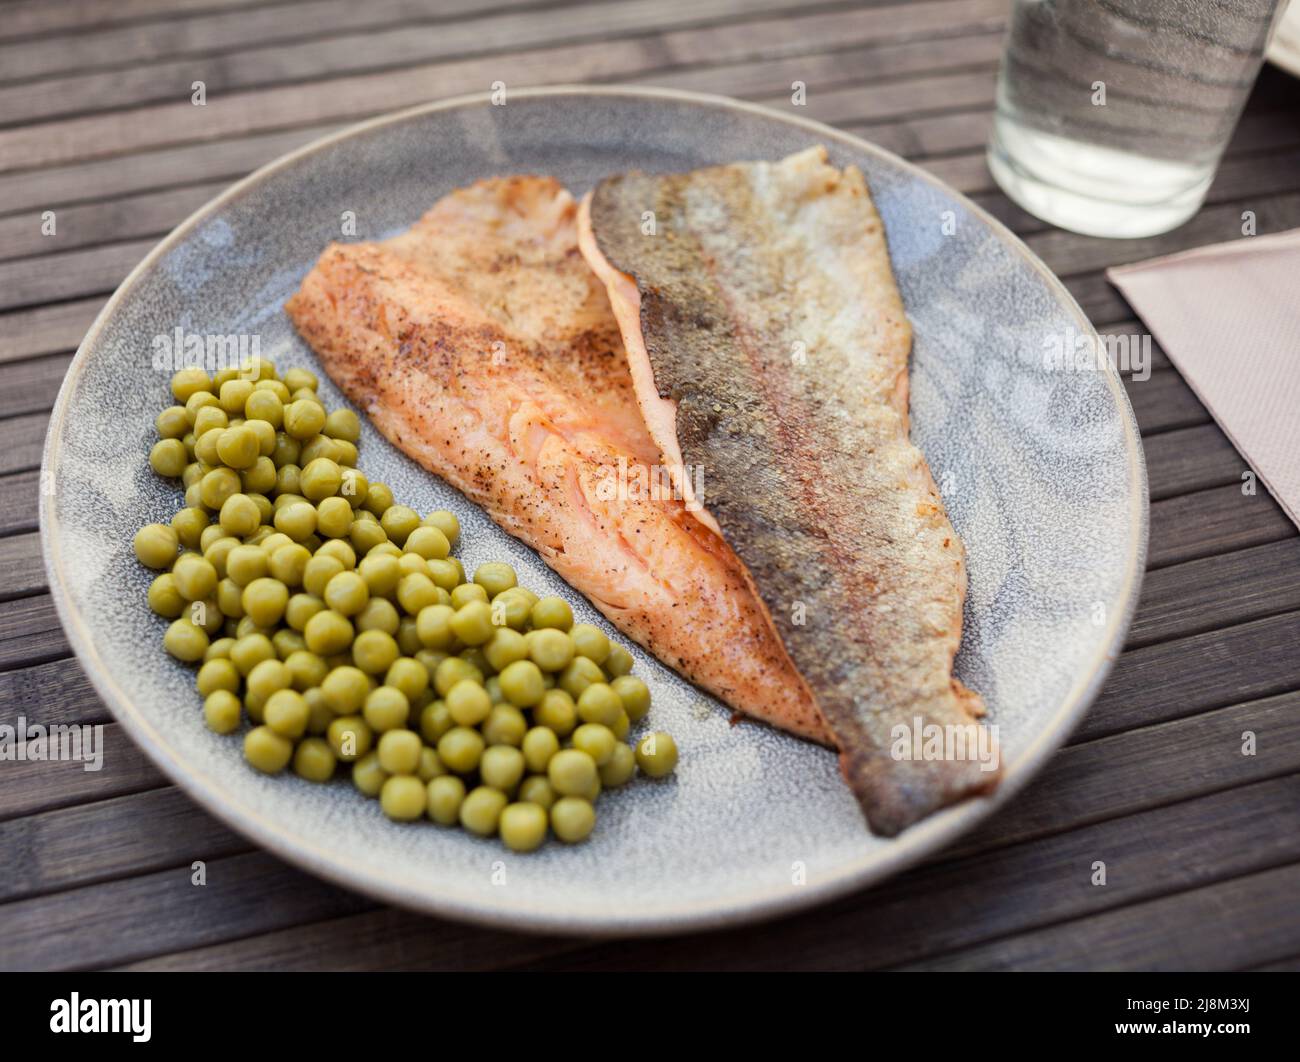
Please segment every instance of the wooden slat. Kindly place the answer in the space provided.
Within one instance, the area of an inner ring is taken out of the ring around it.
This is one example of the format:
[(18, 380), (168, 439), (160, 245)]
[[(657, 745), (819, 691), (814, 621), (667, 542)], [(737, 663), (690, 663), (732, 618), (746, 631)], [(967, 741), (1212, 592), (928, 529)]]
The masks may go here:
[(1243, 700), (1263, 698), (1300, 688), (1300, 655), (1293, 650), (1300, 640), (1300, 613), (1294, 612), (1125, 652), (1119, 658), (1102, 691), (1077, 730), (1074, 740), (1081, 741), (1180, 717)]
[(0, 672), (0, 724), (15, 726), (19, 715), (46, 725), (106, 723), (112, 719), (107, 707), (101, 702), (79, 664), (74, 660), (61, 659)]
[(0, 601), (35, 594), (47, 590), (47, 582), (41, 562), (40, 537), (35, 533), (27, 533), (0, 538)]
[[(1156, 972), (1222, 970), (1257, 964), (1261, 956), (1279, 955), (1300, 946), (1300, 921), (1295, 918), (1295, 898), (1300, 892), (1300, 865), (1290, 864), (1200, 888), (907, 965), (906, 969), (935, 971), (996, 970), (1035, 971), (1095, 970)], [(1276, 969), (1299, 970), (1297, 962), (1282, 960)]]
[(418, 21), (423, 24), (471, 13), (535, 4), (537, 0), (437, 0), (436, 7), (420, 0), (369, 0), (361, 5), (349, 0), (317, 0), (313, 2), (269, 4), (241, 10), (138, 23), (124, 28), (104, 28), (92, 33), (80, 33), (0, 46), (0, 70), (7, 80), (22, 80), (69, 72), (137, 64), (154, 60), (215, 53), (363, 28), (376, 28)]
[(49, 353), (68, 351), (76, 348), (106, 300), (98, 297), (71, 302), (58, 303), (33, 309), (0, 314), (0, 364)]
[(45, 594), (0, 603), (0, 671), (53, 660), (71, 655), (71, 651), (61, 627), (51, 598)]
[(22, 0), (5, 6), (5, 17), (0, 23), (0, 39), (22, 38), (65, 31), (83, 31), (97, 27), (175, 15), (190, 11), (211, 11), (217, 9), (238, 9), (251, 7), (258, 0), (110, 0), (64, 0), (58, 4), (45, 0)]
[(196, 846), (191, 858), (207, 862), (207, 885), (193, 885), (190, 863), (150, 874), (93, 885), (0, 906), (6, 930), (0, 941), (0, 968), (26, 970), (90, 968), (124, 963), (159, 952), (194, 947), (226, 939), (234, 926), (239, 934), (255, 934), (374, 907), (372, 902), (287, 867), (261, 852), (205, 861), (206, 851)]
[(1142, 442), (1148, 470), (1150, 496), (1153, 501), (1233, 483), (1240, 484), (1248, 466), (1216, 424), (1207, 425), (1162, 433)]
[[(1300, 827), (1300, 776), (1259, 783), (1013, 847), (908, 872), (889, 884), (826, 907), (817, 918), (797, 918), (765, 926), (761, 934), (748, 929), (716, 934), (707, 939), (678, 937), (599, 945), (526, 966), (538, 970), (558, 968), (598, 971), (630, 967), (649, 970), (705, 969), (742, 970), (767, 967), (779, 954), (783, 970), (874, 969), (917, 961), (930, 955), (1092, 914), (1262, 870), (1297, 859), (1300, 837), (1281, 838), (1284, 829)], [(1107, 885), (1092, 885), (1093, 862), (1107, 863)]]
[(37, 512), (40, 478), (37, 469), (0, 477), (0, 496), (5, 502), (0, 508), (0, 537), (34, 530), (38, 525)]
[(158, 241), (147, 239), (127, 241), (88, 249), (43, 255), (38, 259), (16, 259), (0, 262), (0, 309), (12, 309), (60, 299), (72, 299), (99, 293), (110, 293)]
[[(672, 63), (674, 47), (700, 48), (702, 36), (693, 30), (417, 66), (241, 93), (209, 95), (207, 105), (200, 108), (189, 103), (188, 77), (178, 102), (0, 130), (0, 172), (31, 168), (194, 141), (208, 141), (307, 124), (356, 119), (428, 100), (488, 88), (507, 69), (516, 85), (554, 84), (567, 81), (634, 80), (636, 76)], [(872, 93), (852, 116), (861, 119), (935, 110), (948, 106), (971, 106), (992, 96), (992, 74), (941, 79), (918, 78), (882, 86), (879, 101)], [(963, 4), (948, 0), (861, 11), (861, 22), (869, 27), (858, 40), (906, 40), (938, 22), (956, 33)], [(831, 118), (855, 105), (851, 94), (831, 92), (810, 94), (808, 112)], [(724, 26), (716, 35), (718, 49), (724, 48), (731, 31)], [(973, 20), (973, 28), (987, 28), (986, 15)]]
[(63, 354), (0, 365), (0, 418), (21, 414), (45, 411), (51, 409), (71, 359), (71, 354)]
[(1293, 536), (1281, 541), (1183, 563), (1148, 573), (1143, 583), (1140, 604), (1127, 640), (1128, 647), (1138, 647), (1289, 611), (1300, 610), (1300, 536)]
[(1152, 372), (1147, 379), (1137, 380), (1128, 375), (1122, 377), (1127, 394), (1143, 437), (1166, 431), (1193, 427), (1209, 423), (1212, 418), (1196, 396), (1178, 374), (1173, 372)]
[[(447, 61), (497, 52), (553, 47), (560, 41), (571, 52), (578, 41), (605, 40), (671, 30), (679, 40), (689, 35), (695, 48), (705, 45), (708, 30), (681, 28), (722, 23), (735, 44), (744, 22), (772, 12), (798, 10), (793, 0), (748, 0), (741, 11), (729, 0), (642, 0), (617, 4), (593, 3), (488, 15), (429, 26), (410, 26), (247, 48), (217, 56), (172, 57), (103, 72), (78, 73), (0, 87), (0, 118), (46, 121), (69, 115), (165, 103), (188, 97), (193, 81), (204, 81), (209, 98), (283, 83)], [(785, 47), (845, 47), (863, 40), (904, 39), (926, 28), (951, 34), (953, 23), (971, 25), (973, 9), (986, 13), (975, 24), (997, 29), (1003, 21), (1002, 4), (994, 0), (978, 0), (974, 3), (928, 0), (924, 3), (886, 6), (818, 16), (817, 20), (772, 19), (748, 35), (756, 41), (780, 34)]]
[[(129, 739), (117, 724), (101, 724), (102, 729), (103, 767), (98, 770), (86, 771), (81, 763), (69, 761), (17, 761), (5, 764), (5, 784), (0, 787), (0, 820), (15, 819), (21, 824), (9, 829), (0, 821), (0, 835), (13, 839), (17, 852), (25, 839), (32, 837), (25, 825), (34, 820), (16, 818), (34, 814), (167, 786), (168, 782), (141, 750)], [(49, 879), (42, 854), (32, 863), (12, 863), (9, 886), (21, 887), (23, 882)], [(29, 715), (25, 717), (28, 724), (52, 725)], [(27, 710), (39, 713), (44, 706), (32, 705)], [(4, 873), (0, 871), (0, 890), (4, 889)], [(33, 875), (33, 866), (41, 869)]]
[(46, 430), (49, 419), (47, 412), (16, 416), (0, 422), (0, 476), (16, 472), (39, 468)]
[(248, 842), (199, 809), (178, 789), (170, 786), (104, 800), (89, 805), (42, 812), (0, 822), (0, 846), (17, 857), (0, 863), (0, 905), (17, 899), (130, 875), (134, 876), (190, 862), (195, 858), (210, 860), (250, 850)]
[(1255, 494), (1243, 494), (1241, 485), (1235, 484), (1154, 502), (1150, 509), (1149, 569), (1288, 538), (1300, 532), (1268, 492), (1258, 485)]

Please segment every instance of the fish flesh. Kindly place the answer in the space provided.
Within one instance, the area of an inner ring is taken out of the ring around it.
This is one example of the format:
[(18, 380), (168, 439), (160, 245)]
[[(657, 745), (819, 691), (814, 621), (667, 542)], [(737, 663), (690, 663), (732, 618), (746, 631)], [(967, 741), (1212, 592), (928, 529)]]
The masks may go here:
[(944, 806), (996, 786), (995, 756), (914, 755), (917, 733), (970, 735), (983, 711), (982, 699), (952, 676), (953, 659), (960, 644), (966, 580), (963, 545), (949, 519), (924, 457), (909, 439), (908, 374), (911, 333), (890, 264), (883, 227), (860, 170), (834, 168), (820, 146), (774, 162), (743, 162), (676, 174), (625, 173), (605, 179), (585, 198), (579, 222), (581, 250), (606, 287), (620, 326), (644, 423), (670, 469), (704, 468), (698, 486), (683, 475), (681, 489), (706, 527), (719, 532), (737, 555), (840, 748), (841, 767), (874, 832), (891, 836)]
[(578, 251), (575, 199), (553, 178), (520, 176), (482, 181), (443, 197), (411, 230), (386, 241), (330, 244), (285, 307), (293, 323), (317, 354), (328, 375), (394, 445), (481, 505), (499, 526), (531, 546), (623, 632), (681, 673), (734, 708), (803, 737), (830, 743), (825, 725), (732, 548), (690, 513), (685, 499), (625, 470), (655, 470), (661, 459), (640, 415), (618, 326), (604, 290)]

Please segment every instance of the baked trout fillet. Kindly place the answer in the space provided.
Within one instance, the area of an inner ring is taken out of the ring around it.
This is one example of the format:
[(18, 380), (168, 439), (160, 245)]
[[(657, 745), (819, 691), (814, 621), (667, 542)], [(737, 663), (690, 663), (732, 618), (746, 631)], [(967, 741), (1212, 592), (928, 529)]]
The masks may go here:
[[(631, 173), (604, 179), (582, 204), (581, 248), (605, 284), (620, 324), (636, 392), (651, 439), (670, 468), (704, 470), (697, 483), (683, 475), (682, 491), (702, 507), (698, 519), (732, 546), (841, 750), (841, 767), (874, 832), (893, 835), (941, 807), (995, 787), (998, 775), (995, 756), (948, 755), (946, 750), (975, 747), (979, 697), (951, 674), (960, 639), (966, 581), (962, 543), (950, 523), (922, 453), (909, 441), (908, 362), (912, 337), (888, 258), (883, 228), (861, 172), (835, 169), (820, 147), (775, 162), (738, 163), (673, 175)], [(961, 735), (936, 758), (916, 755), (915, 734)]]
[(298, 330), (316, 352), (328, 374), (398, 448), (480, 504), (500, 526), (532, 547), (617, 627), (669, 665), (734, 708), (806, 738), (829, 742), (827, 730), (734, 553), (718, 535), (695, 519), (671, 490), (650, 490), (639, 471), (658, 468), (659, 457), (637, 405), (619, 332), (604, 290), (577, 250), (576, 202), (557, 182), (540, 176), (486, 180), (441, 199), (413, 229), (389, 241), (330, 245), (285, 307)]

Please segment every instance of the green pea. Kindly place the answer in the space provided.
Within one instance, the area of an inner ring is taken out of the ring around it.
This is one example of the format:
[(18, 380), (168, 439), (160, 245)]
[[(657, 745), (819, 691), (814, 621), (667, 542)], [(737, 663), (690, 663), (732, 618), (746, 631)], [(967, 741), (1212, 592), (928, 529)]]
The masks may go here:
[(314, 596), (323, 597), (326, 587), (333, 578), (346, 570), (344, 563), (334, 556), (319, 553), (310, 559), (304, 567), (303, 578), (303, 588)]
[(510, 565), (497, 562), (489, 562), (481, 565), (476, 569), (473, 582), (484, 588), (490, 598), (517, 585), (516, 573)]
[(559, 672), (569, 665), (575, 654), (574, 643), (568, 634), (560, 630), (548, 628), (541, 628), (530, 633), (528, 649), (529, 656), (542, 670), (550, 672)]
[(410, 730), (397, 728), (382, 733), (377, 746), (380, 766), (390, 774), (406, 775), (415, 773), (419, 764), (422, 743), (419, 735)]
[(538, 704), (544, 696), (546, 689), (540, 669), (531, 660), (520, 660), (508, 665), (499, 675), (502, 692), (510, 703), (518, 707), (530, 707)]
[(244, 425), (255, 434), (258, 440), (259, 446), (259, 456), (270, 457), (275, 453), (277, 434), (276, 429), (269, 423), (263, 420), (245, 420)]
[(592, 624), (576, 624), (569, 633), (572, 638), (578, 655), (589, 659), (598, 665), (602, 664), (607, 658), (610, 652), (610, 642), (606, 635)]
[[(196, 409), (193, 428), (196, 439), (195, 453), (203, 455), (203, 459), (213, 463), (220, 460), (220, 439), (229, 422), (227, 414), (215, 404), (209, 404)], [(198, 441), (210, 434), (214, 437), (206, 443), (207, 448), (200, 450)]]
[(398, 558), (399, 569), (402, 575), (417, 574), (429, 577), (430, 573), (429, 564), (424, 558), (414, 553), (405, 553)]
[(164, 438), (155, 443), (151, 449), (149, 458), (151, 467), (158, 475), (170, 478), (179, 478), (184, 471), (189, 459), (189, 455), (184, 444), (178, 438)]
[(230, 651), (230, 657), (242, 674), (247, 677), (261, 661), (274, 659), (276, 654), (269, 637), (261, 634), (252, 634), (237, 639)]
[(305, 593), (298, 593), (291, 596), (287, 604), (285, 614), (285, 621), (291, 628), (305, 634), (306, 625), (313, 616), (320, 612), (325, 610), (324, 602), (316, 596)]
[(327, 605), (344, 616), (354, 616), (361, 612), (369, 600), (369, 590), (364, 578), (356, 571), (342, 571), (331, 577), (324, 589), (324, 599)]
[(216, 395), (206, 390), (194, 392), (184, 403), (187, 419), (192, 430), (196, 422), (198, 415), (203, 409), (211, 407), (218, 407), (219, 403)]
[(493, 637), (494, 631), (491, 606), (485, 602), (479, 601), (469, 603), (458, 609), (450, 619), (449, 624), (453, 632), (462, 643), (469, 646), (482, 646)]
[(320, 433), (326, 422), (325, 412), (318, 402), (303, 399), (292, 402), (284, 408), (283, 421), (284, 432), (295, 440), (307, 440)]
[(285, 385), (290, 391), (296, 391), (302, 388), (307, 388), (314, 391), (318, 388), (318, 379), (310, 370), (294, 367), (285, 371), (282, 378)]
[(533, 710), (533, 718), (536, 723), (551, 730), (560, 737), (567, 737), (576, 726), (577, 716), (575, 704), (572, 698), (566, 691), (557, 688), (546, 691), (541, 701)]
[(416, 776), (426, 783), (437, 777), (447, 775), (447, 770), (433, 748), (422, 745), (416, 770)]
[(333, 777), (338, 759), (326, 740), (315, 736), (304, 739), (297, 747), (293, 759), (293, 769), (296, 774), (310, 781), (321, 783), (328, 781)]
[(559, 740), (554, 731), (543, 725), (533, 727), (526, 732), (522, 741), (522, 754), (529, 771), (535, 774), (544, 774), (552, 756), (560, 750)]
[(364, 557), (356, 569), (365, 581), (372, 596), (387, 595), (395, 590), (401, 575), (398, 559), (390, 555), (372, 554)]
[[(304, 648), (296, 648), (285, 656), (284, 661), (292, 676), (292, 687), (302, 692), (315, 687), (320, 687), (328, 676), (330, 670), (325, 660), (318, 655)], [(282, 631), (277, 634), (276, 638), (285, 633), (295, 633)]]
[(411, 532), (420, 526), (420, 517), (410, 508), (400, 505), (390, 505), (380, 516), (380, 524), (390, 540), (402, 547)]
[(346, 649), (353, 641), (353, 627), (349, 620), (340, 614), (331, 610), (323, 609), (310, 617), (306, 622), (303, 632), (308, 647), (311, 651), (328, 656)]
[(200, 392), (210, 392), (212, 384), (211, 380), (206, 372), (199, 368), (186, 368), (178, 371), (172, 376), (170, 385), (172, 393), (179, 402), (184, 403), (194, 394)]
[(483, 648), (484, 655), (491, 667), (499, 672), (515, 662), (525, 659), (528, 654), (528, 646), (524, 635), (508, 627), (496, 627), (491, 639)]
[(345, 408), (332, 411), (325, 420), (324, 433), (332, 438), (354, 443), (360, 438), (360, 420), (354, 412)]
[(398, 689), (413, 703), (427, 692), (430, 680), (428, 671), (424, 665), (417, 660), (410, 657), (400, 657), (389, 666), (383, 684)]
[(389, 686), (378, 686), (367, 695), (363, 713), (366, 722), (373, 730), (380, 733), (406, 726), (410, 716), (409, 700), (401, 691)]
[(531, 611), (535, 602), (533, 597), (523, 588), (516, 587), (501, 592), (492, 600), (493, 622), (499, 626), (503, 624), (520, 631), (526, 628), (531, 618)]
[(429, 781), (426, 788), (427, 796), (427, 815), (435, 822), (442, 825), (455, 825), (459, 820), (460, 810), (466, 794), (464, 782), (454, 775), (442, 775)]
[(175, 618), (180, 616), (185, 608), (186, 602), (177, 589), (172, 574), (168, 572), (159, 575), (151, 582), (148, 592), (148, 603), (154, 612), (166, 618)]
[(283, 426), (284, 405), (280, 397), (272, 391), (255, 388), (246, 401), (244, 409), (245, 417), (249, 420), (259, 420), (266, 421), (277, 430)]
[[(198, 436), (192, 448), (195, 459), (208, 468), (219, 466), (221, 463), (217, 445), (221, 434), (220, 430), (209, 430)], [(200, 426), (203, 426), (202, 422), (204, 418), (200, 417)]]
[[(439, 529), (429, 526), (417, 526), (408, 534), (404, 543), (404, 549), (408, 552), (413, 552), (426, 559), (444, 559), (449, 555), (451, 547), (447, 539)], [(180, 469), (173, 475), (179, 475), (184, 466), (184, 456), (182, 452)]]
[(239, 492), (242, 486), (239, 476), (234, 470), (226, 467), (216, 467), (205, 473), (200, 481), (199, 494), (203, 505), (212, 510), (219, 510), (229, 497)]
[(169, 526), (155, 523), (146, 525), (137, 531), (133, 539), (134, 550), (138, 560), (147, 567), (158, 569), (170, 567), (175, 559), (179, 545), (179, 537), (176, 531)]
[(307, 703), (300, 692), (289, 688), (274, 691), (265, 701), (263, 708), (264, 723), (283, 736), (295, 740), (302, 737), (306, 730), (309, 714)]
[(579, 843), (585, 840), (592, 832), (595, 822), (595, 810), (590, 802), (577, 796), (567, 795), (557, 801), (550, 809), (550, 825), (557, 838), (566, 843)]
[(398, 632), (400, 624), (400, 617), (397, 610), (389, 600), (379, 597), (371, 597), (363, 609), (354, 618), (354, 625), (358, 632), (377, 630), (395, 636)]
[(462, 583), (451, 588), (451, 603), (453, 608), (459, 609), (470, 603), (476, 602), (489, 603), (487, 591), (481, 586), (474, 583)]
[(205, 661), (199, 669), (196, 679), (196, 687), (199, 693), (206, 696), (217, 690), (226, 690), (233, 693), (238, 692), (242, 679), (238, 670), (230, 660), (218, 658)]
[(219, 402), (223, 410), (228, 414), (242, 416), (248, 396), (252, 393), (254, 386), (252, 381), (240, 379), (231, 379), (221, 383), (219, 390)]
[(340, 561), (346, 570), (353, 570), (356, 566), (356, 553), (348, 543), (340, 539), (331, 539), (320, 545), (315, 551), (317, 556), (324, 557), (332, 557)]
[(625, 784), (632, 778), (637, 768), (633, 748), (619, 741), (615, 746), (610, 759), (598, 769), (602, 785), (607, 788), (615, 788)]
[(177, 591), (188, 601), (206, 600), (215, 590), (218, 580), (216, 569), (211, 563), (197, 554), (184, 554), (178, 558), (172, 569), (172, 573)]
[(204, 720), (209, 729), (219, 734), (231, 734), (239, 727), (242, 709), (241, 702), (236, 694), (226, 689), (217, 689), (206, 696), (204, 703)]
[(300, 633), (288, 628), (280, 628), (270, 637), (280, 659), (287, 662), (289, 656), (296, 652), (306, 652), (311, 656), (310, 651), (306, 650), (305, 640)]
[[(266, 493), (275, 489), (278, 483), (277, 471), (271, 459), (265, 456), (259, 456), (250, 467), (241, 470), (240, 475), (241, 488), (244, 493), (257, 497), (263, 497)], [(269, 500), (263, 499), (265, 505), (259, 505), (264, 519), (268, 519), (273, 511)]]
[[(343, 467), (342, 472), (342, 480), (339, 492), (340, 496), (347, 500), (352, 509), (359, 512), (366, 511), (361, 508), (367, 494), (369, 485), (366, 476), (353, 467)], [(356, 461), (355, 448), (348, 444), (351, 452), (343, 455), (342, 465), (349, 465)], [(378, 520), (374, 524), (378, 529)]]
[(662, 732), (653, 732), (645, 736), (637, 743), (635, 751), (636, 762), (642, 773), (652, 778), (661, 778), (673, 772), (678, 760), (678, 752), (674, 741), (670, 735)]
[(261, 524), (261, 513), (256, 503), (245, 494), (237, 493), (227, 498), (220, 509), (219, 522), (224, 533), (233, 537), (241, 537), (252, 534)]
[(352, 771), (352, 779), (355, 787), (366, 796), (373, 798), (379, 796), (384, 783), (390, 776), (380, 767), (377, 752), (371, 752), (354, 763)]
[(188, 433), (190, 426), (184, 406), (171, 406), (160, 412), (155, 421), (155, 426), (158, 433), (163, 439), (181, 439)]
[(434, 700), (421, 709), (419, 721), (421, 733), (426, 742), (436, 745), (442, 736), (454, 727), (455, 723), (446, 707), (445, 702), (441, 700)]
[(478, 767), (485, 748), (485, 743), (481, 735), (473, 728), (461, 726), (453, 726), (438, 739), (436, 750), (440, 759), (448, 769), (458, 774), (468, 774)]
[(417, 616), (424, 607), (438, 603), (438, 589), (427, 575), (414, 573), (401, 576), (396, 591), (399, 604), (410, 616)]
[(233, 469), (245, 469), (254, 465), (261, 453), (260, 435), (247, 423), (233, 427), (227, 427), (221, 431), (216, 443), (217, 455), (222, 463)]
[(365, 673), (355, 667), (343, 666), (333, 668), (320, 684), (323, 697), (329, 708), (338, 715), (353, 715), (360, 712), (370, 691), (370, 683)]
[(585, 723), (575, 730), (571, 738), (573, 747), (585, 752), (593, 759), (598, 767), (602, 767), (610, 762), (619, 743), (610, 728), (596, 723)]
[(371, 483), (363, 506), (374, 515), (381, 518), (388, 508), (393, 507), (394, 499), (391, 489), (382, 483)]
[(571, 662), (558, 676), (558, 686), (576, 700), (586, 688), (594, 683), (604, 683), (605, 677), (599, 666), (587, 657), (579, 655), (575, 657)]
[(241, 601), (245, 615), (253, 620), (259, 627), (271, 627), (283, 618), (289, 595), (288, 589), (281, 583), (276, 580), (264, 577), (252, 581), (244, 589)]
[(300, 495), (300, 468), (295, 462), (286, 462), (277, 465), (277, 475), (275, 489), (278, 495)]
[(294, 747), (292, 742), (264, 724), (251, 729), (244, 737), (244, 752), (246, 760), (254, 767), (266, 773), (277, 773), (283, 770), (290, 761)]
[(263, 706), (270, 696), (278, 691), (292, 688), (293, 674), (282, 661), (272, 658), (257, 663), (248, 674), (246, 679), (247, 693), (256, 698)]
[(276, 510), (273, 519), (274, 527), (296, 541), (302, 541), (314, 533), (317, 527), (318, 513), (315, 507), (305, 501), (291, 503)]
[[(360, 553), (374, 555), (377, 548), (382, 545), (389, 545), (386, 534), (375, 518), (364, 519), (358, 518), (354, 513), (354, 518), (348, 530), (348, 537), (354, 548)], [(356, 510), (356, 513), (364, 513), (366, 510)]]
[(416, 617), (412, 616), (404, 616), (400, 619), (396, 639), (400, 652), (404, 655), (413, 656), (422, 649), (422, 645), (418, 638)]
[(209, 526), (208, 514), (202, 508), (188, 507), (178, 511), (171, 521), (171, 527), (176, 531), (180, 544), (184, 549), (193, 550), (202, 548), (202, 534)]
[(230, 654), (235, 642), (234, 637), (224, 637), (213, 641), (205, 653), (204, 660), (222, 659), (231, 660)]
[(581, 796), (589, 793), (598, 782), (597, 765), (592, 757), (586, 752), (579, 749), (562, 749), (550, 759), (547, 770), (547, 777), (555, 791), (566, 796)]
[(564, 599), (556, 596), (548, 596), (540, 599), (532, 608), (531, 619), (534, 628), (553, 628), (567, 632), (573, 625), (573, 616), (571, 608)]
[(268, 572), (274, 578), (292, 588), (301, 586), (307, 565), (313, 556), (305, 546), (298, 543), (290, 542), (270, 550), (263, 548), (268, 557)]
[(485, 741), (491, 744), (502, 744), (517, 747), (521, 745), (527, 730), (527, 723), (520, 709), (508, 704), (495, 704), (480, 729)]
[(446, 706), (454, 722), (462, 726), (476, 726), (488, 717), (492, 707), (491, 701), (484, 687), (471, 678), (465, 678), (455, 683), (444, 695)]
[(648, 713), (650, 705), (650, 693), (645, 683), (640, 679), (631, 675), (622, 675), (612, 680), (611, 687), (618, 697), (631, 722), (638, 722)]
[(628, 675), (634, 665), (634, 659), (631, 653), (624, 647), (616, 643), (611, 643), (610, 652), (602, 666), (606, 673), (613, 678), (617, 678)]
[(526, 778), (521, 782), (517, 796), (518, 801), (533, 803), (548, 811), (555, 803), (557, 795), (545, 775), (533, 775)]
[(590, 684), (579, 696), (576, 703), (577, 713), (584, 723), (592, 723), (612, 727), (624, 709), (621, 700), (612, 687), (602, 682)]
[(333, 461), (337, 464), (338, 451), (334, 441), (323, 435), (317, 435), (303, 443), (300, 456), (300, 462), (304, 467), (316, 459), (324, 459)]
[(323, 499), (317, 506), (318, 517), (317, 528), (321, 535), (332, 538), (340, 538), (348, 534), (353, 520), (353, 511), (345, 498), (335, 496)]
[(386, 671), (401, 654), (399, 645), (393, 636), (381, 630), (373, 629), (359, 633), (352, 645), (353, 658), (357, 666), (369, 674), (378, 674)]
[(459, 810), (459, 821), (464, 828), (480, 836), (487, 837), (496, 834), (501, 815), (507, 803), (507, 796), (499, 790), (486, 786), (478, 786), (465, 797)]
[(459, 541), (460, 533), (460, 525), (457, 517), (449, 511), (443, 510), (438, 510), (428, 514), (422, 522), (424, 525), (434, 527), (443, 533), (451, 547), (455, 547)]
[(401, 775), (388, 778), (383, 784), (380, 796), (381, 807), (387, 816), (396, 821), (413, 821), (420, 818), (425, 814), (427, 803), (427, 795), (425, 784), (418, 778), (412, 775)]
[(315, 458), (303, 468), (300, 477), (301, 492), (307, 499), (317, 502), (337, 494), (342, 482), (342, 473), (337, 463), (330, 458)]
[(504, 844), (513, 851), (522, 852), (534, 851), (544, 843), (548, 827), (548, 811), (533, 802), (517, 802), (507, 806), (502, 810), (499, 820), (499, 833)]
[(350, 715), (334, 719), (326, 730), (326, 739), (340, 761), (346, 763), (354, 762), (365, 756), (370, 750), (373, 743), (373, 731), (363, 719), (354, 715)]

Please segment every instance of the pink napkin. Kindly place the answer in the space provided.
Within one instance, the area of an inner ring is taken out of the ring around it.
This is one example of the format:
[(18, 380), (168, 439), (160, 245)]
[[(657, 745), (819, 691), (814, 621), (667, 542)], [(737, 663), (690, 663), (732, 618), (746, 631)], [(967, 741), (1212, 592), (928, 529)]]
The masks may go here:
[(1300, 229), (1272, 235), (1250, 237), (1107, 270), (1108, 279), (1119, 288), (1229, 438), (1294, 522), (1300, 525)]

